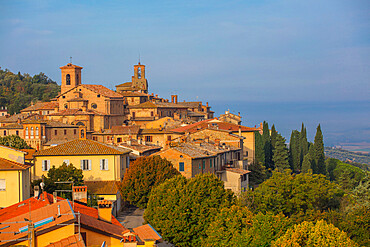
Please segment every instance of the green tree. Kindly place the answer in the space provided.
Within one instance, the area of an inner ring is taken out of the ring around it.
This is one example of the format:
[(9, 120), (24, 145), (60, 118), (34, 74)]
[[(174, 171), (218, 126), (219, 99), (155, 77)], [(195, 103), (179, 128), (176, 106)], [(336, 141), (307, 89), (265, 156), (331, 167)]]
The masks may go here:
[(262, 137), (260, 133), (258, 132), (254, 132), (255, 136), (255, 163), (258, 164), (264, 165), (265, 163), (265, 158), (263, 146)]
[(288, 155), (288, 151), (285, 144), (285, 138), (283, 138), (279, 133), (277, 136), (274, 152), (273, 157), (273, 161), (277, 170), (282, 171), (285, 169), (289, 169)]
[(274, 149), (276, 142), (276, 140), (278, 133), (275, 128), (274, 123), (271, 128), (271, 133), (270, 137), (271, 143), (272, 148)]
[(313, 173), (317, 174), (318, 173), (317, 170), (317, 164), (315, 158), (315, 149), (313, 144), (311, 144), (309, 145), (309, 149), (308, 156), (311, 164), (311, 168), (313, 172)]
[(309, 148), (309, 144), (307, 138), (307, 132), (306, 128), (302, 122), (302, 125), (300, 135), (300, 159), (301, 165), (302, 165), (304, 157), (308, 152)]
[(226, 207), (230, 207), (236, 202), (233, 193), (229, 190), (225, 190), (222, 182), (215, 176), (211, 174), (200, 174), (193, 178), (187, 179), (180, 175), (166, 181), (153, 189), (150, 195), (148, 204), (144, 214), (145, 220), (161, 233), (162, 237), (166, 240), (178, 246), (201, 246), (201, 240), (206, 238), (206, 229), (221, 209)]
[(246, 238), (242, 237), (242, 232), (251, 227), (253, 215), (251, 211), (249, 211), (247, 207), (242, 207), (234, 205), (229, 208), (222, 208), (220, 212), (216, 216), (214, 221), (210, 223), (209, 227), (206, 230), (207, 237), (202, 242), (202, 246), (212, 247), (215, 246), (239, 246), (230, 243), (237, 242), (241, 244), (240, 240)]
[(30, 148), (24, 140), (20, 137), (16, 135), (10, 135), (8, 136), (0, 137), (0, 144), (6, 146), (12, 147), (18, 149), (26, 149)]
[(249, 185), (253, 187), (254, 187), (266, 180), (267, 176), (265, 165), (264, 167), (261, 162), (257, 163), (258, 162), (253, 162), (252, 164), (248, 166), (248, 170), (252, 172), (249, 173)]
[(269, 129), (268, 124), (265, 120), (263, 123), (263, 130), (262, 139), (264, 154), (265, 158), (264, 159), (265, 162), (264, 163), (267, 169), (274, 169), (273, 165), (272, 156), (272, 148), (270, 138), (270, 133)]
[(311, 163), (310, 159), (311, 159), (309, 154), (307, 153), (304, 157), (302, 164), (301, 171), (304, 173), (306, 173), (310, 171), (312, 172)]
[(272, 243), (273, 247), (305, 246), (320, 247), (326, 246), (331, 247), (354, 247), (358, 245), (349, 238), (345, 232), (341, 231), (337, 228), (331, 224), (326, 223), (323, 219), (315, 223), (306, 221), (294, 226), (293, 228), (288, 229), (286, 233), (281, 237)]
[(314, 158), (316, 165), (316, 173), (321, 174), (326, 174), (325, 159), (324, 147), (323, 136), (320, 125), (320, 123), (317, 128), (317, 129), (314, 141)]
[(301, 213), (305, 213), (310, 210), (326, 210), (339, 208), (341, 199), (344, 193), (337, 185), (327, 180), (324, 175), (305, 173), (294, 175), (292, 175), (290, 170), (286, 170), (285, 173), (274, 171), (272, 177), (261, 184), (253, 191), (249, 191), (246, 196), (247, 204), (252, 208), (254, 212), (264, 212), (271, 211), (276, 214), (281, 213), (288, 216)]
[(123, 199), (141, 208), (145, 208), (149, 199), (149, 195), (152, 189), (162, 183), (166, 180), (180, 174), (173, 166), (171, 162), (158, 156), (151, 156), (147, 157), (141, 157), (132, 163), (130, 167), (126, 172), (122, 181), (119, 185), (120, 191)]
[(295, 172), (296, 172), (300, 171), (301, 167), (300, 155), (301, 155), (300, 139), (300, 135), (299, 131), (295, 130), (293, 130), (291, 134), (289, 146), (289, 162), (291, 169)]
[[(71, 182), (73, 181), (74, 186), (79, 186), (84, 184), (82, 170), (77, 168), (71, 164), (67, 165), (64, 163), (57, 168), (54, 166), (51, 168), (49, 170), (46, 177), (44, 177), (44, 191), (51, 194), (57, 190), (71, 190), (72, 183), (54, 183), (57, 182), (63, 182), (67, 181)], [(64, 192), (57, 195), (68, 199), (72, 199), (72, 193)], [(40, 185), (42, 179), (33, 181), (33, 185)]]

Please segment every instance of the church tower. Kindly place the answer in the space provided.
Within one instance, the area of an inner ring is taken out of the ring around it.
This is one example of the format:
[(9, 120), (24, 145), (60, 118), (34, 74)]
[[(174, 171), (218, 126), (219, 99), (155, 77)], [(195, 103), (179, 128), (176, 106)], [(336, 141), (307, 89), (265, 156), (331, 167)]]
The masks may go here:
[(61, 71), (61, 83), (62, 81), (61, 89), (61, 93), (63, 93), (81, 84), (81, 70), (84, 68), (79, 66), (68, 63), (67, 65), (60, 67)]
[(136, 89), (134, 90), (142, 91), (143, 93), (147, 93), (148, 91), (148, 83), (146, 78), (145, 77), (145, 65), (141, 65), (139, 61), (138, 65), (134, 65), (134, 76), (132, 76), (132, 88)]

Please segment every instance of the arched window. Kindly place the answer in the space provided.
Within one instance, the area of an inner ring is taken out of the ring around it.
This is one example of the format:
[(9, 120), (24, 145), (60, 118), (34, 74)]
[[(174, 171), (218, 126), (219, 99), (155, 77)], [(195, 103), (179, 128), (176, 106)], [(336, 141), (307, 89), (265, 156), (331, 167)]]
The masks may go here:
[(71, 77), (70, 79), (70, 74), (67, 74), (66, 77), (66, 85), (71, 85), (71, 80), (70, 82)]
[(29, 134), (29, 130), (27, 126), (25, 132), (26, 138), (28, 138)]
[(40, 128), (36, 127), (36, 136), (39, 136), (39, 129)]
[(34, 129), (35, 128), (31, 127), (31, 136), (34, 136)]
[(81, 138), (85, 138), (84, 137), (85, 134), (83, 129), (81, 129)]
[(140, 80), (141, 76), (141, 68), (139, 66), (138, 71), (138, 77)]
[(80, 75), (76, 74), (76, 84), (79, 84), (79, 76)]

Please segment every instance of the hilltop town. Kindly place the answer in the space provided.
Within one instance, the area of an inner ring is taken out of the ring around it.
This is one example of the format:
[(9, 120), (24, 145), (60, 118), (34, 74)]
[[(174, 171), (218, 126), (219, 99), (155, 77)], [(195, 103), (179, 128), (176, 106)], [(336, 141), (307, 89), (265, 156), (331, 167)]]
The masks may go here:
[[(101, 85), (84, 84), (82, 73), (82, 67), (69, 63), (61, 68), (61, 91), (55, 98), (45, 102), (32, 102), (30, 106), (12, 115), (8, 114), (5, 106), (0, 111), (0, 137), (18, 136), (24, 140), (31, 149), (18, 150), (0, 145), (2, 164), (12, 169), (0, 168), (0, 179), (2, 188), (0, 206), (8, 212), (5, 220), (15, 220), (23, 213), (37, 214), (40, 207), (62, 208), (61, 214), (65, 215), (75, 213), (78, 206), (81, 217), (81, 228), (85, 224), (88, 231), (81, 235), (88, 246), (86, 239), (104, 238), (104, 234), (109, 236), (109, 241), (114, 242), (114, 238), (126, 241), (130, 244), (144, 242), (144, 238), (140, 233), (140, 229), (129, 230), (120, 225), (114, 217), (118, 215), (123, 203), (117, 183), (122, 180), (131, 163), (140, 157), (159, 156), (170, 161), (175, 169), (186, 178), (194, 178), (197, 174), (212, 173), (224, 182), (224, 187), (239, 195), (249, 188), (249, 174), (248, 165), (255, 160), (255, 133), (262, 129), (241, 125), (241, 116), (228, 112), (216, 118), (208, 102), (179, 101), (179, 95), (172, 95), (170, 99), (164, 99), (153, 93), (149, 93), (149, 84), (146, 76), (145, 65), (140, 64), (134, 65), (134, 74), (129, 82), (117, 85), (115, 92)], [(46, 193), (38, 186), (31, 188), (32, 183), (47, 176), (52, 167), (58, 168), (64, 164), (72, 164), (83, 171), (84, 185), (72, 187), (74, 203), (72, 207), (58, 196)], [(87, 193), (95, 195), (98, 200), (99, 209), (87, 209)], [(145, 225), (140, 227), (151, 234), (150, 241), (158, 242), (162, 237), (150, 226)], [(32, 209), (29, 213), (26, 207), (21, 211), (14, 210), (15, 205), (19, 206), (32, 204)], [(99, 228), (99, 219), (110, 225)], [(84, 214), (92, 216), (91, 222), (85, 221)], [(74, 232), (64, 238), (79, 238)], [(21, 243), (21, 238), (14, 237), (14, 243)], [(89, 233), (90, 228), (94, 228), (96, 233)], [(66, 216), (66, 221), (74, 219)], [(45, 213), (44, 218), (52, 217)], [(99, 231), (105, 232), (101, 237)], [(122, 236), (116, 233), (121, 230)], [(17, 178), (17, 174), (21, 174), (21, 178)]]

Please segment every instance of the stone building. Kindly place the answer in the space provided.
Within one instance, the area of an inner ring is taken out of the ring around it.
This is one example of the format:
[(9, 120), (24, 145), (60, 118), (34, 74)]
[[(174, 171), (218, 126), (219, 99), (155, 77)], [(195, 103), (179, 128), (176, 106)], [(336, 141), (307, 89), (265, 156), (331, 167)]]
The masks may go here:
[(127, 82), (116, 86), (116, 90), (118, 93), (129, 92), (135, 92), (135, 91), (144, 93), (148, 93), (148, 82), (146, 78), (145, 77), (145, 65), (141, 65), (139, 61), (138, 65), (134, 65), (134, 76), (132, 76), (132, 80), (131, 82)]

